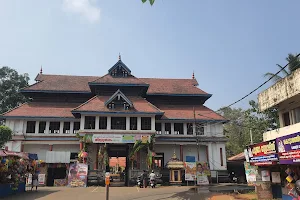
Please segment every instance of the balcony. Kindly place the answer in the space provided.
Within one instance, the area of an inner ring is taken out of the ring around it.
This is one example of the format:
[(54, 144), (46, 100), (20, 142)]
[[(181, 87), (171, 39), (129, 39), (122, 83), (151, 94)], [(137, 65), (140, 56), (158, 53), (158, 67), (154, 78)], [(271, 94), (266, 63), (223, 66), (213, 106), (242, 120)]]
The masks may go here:
[(263, 141), (267, 141), (275, 139), (279, 137), (285, 136), (291, 134), (296, 133), (300, 131), (300, 123), (297, 123), (289, 126), (287, 126), (277, 129), (263, 133)]
[(294, 97), (298, 99), (300, 95), (300, 69), (295, 70), (292, 74), (279, 81), (269, 88), (265, 90), (258, 95), (258, 101), (260, 110), (263, 111), (278, 105), (279, 104)]

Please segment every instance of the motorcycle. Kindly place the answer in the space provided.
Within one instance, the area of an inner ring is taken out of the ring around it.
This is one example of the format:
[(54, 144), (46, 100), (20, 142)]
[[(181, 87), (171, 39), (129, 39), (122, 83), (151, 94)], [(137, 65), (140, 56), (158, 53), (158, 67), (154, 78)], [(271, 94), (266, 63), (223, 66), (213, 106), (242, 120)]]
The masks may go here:
[(143, 183), (141, 179), (141, 176), (138, 176), (137, 179), (137, 186), (141, 188), (143, 187)]
[(150, 183), (151, 188), (155, 188), (156, 184), (154, 179), (152, 179), (151, 178)]

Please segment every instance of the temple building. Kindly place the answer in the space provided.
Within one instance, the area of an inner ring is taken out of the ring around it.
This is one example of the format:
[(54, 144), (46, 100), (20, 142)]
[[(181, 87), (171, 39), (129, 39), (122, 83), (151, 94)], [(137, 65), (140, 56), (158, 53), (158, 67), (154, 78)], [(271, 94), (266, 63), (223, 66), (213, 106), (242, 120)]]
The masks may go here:
[[(226, 171), (226, 152), (225, 147), (226, 139), (223, 132), (223, 123), (227, 121), (221, 116), (203, 105), (212, 95), (198, 88), (198, 83), (194, 76), (189, 79), (143, 78), (136, 78), (119, 57), (117, 63), (111, 67), (105, 76), (84, 76), (54, 75), (39, 73), (35, 79), (36, 83), (19, 91), (31, 100), (3, 114), (6, 124), (14, 131), (13, 139), (5, 145), (8, 150), (32, 153), (37, 153), (39, 158), (45, 161), (48, 168), (45, 172), (49, 178), (57, 163), (67, 164), (74, 161), (78, 153), (84, 146), (83, 142), (88, 142), (89, 170), (99, 169), (99, 153), (102, 146), (107, 146), (108, 157), (126, 158), (122, 165), (126, 164), (126, 172), (132, 169), (147, 169), (147, 152), (141, 151), (135, 155), (134, 166), (130, 166), (129, 153), (135, 142), (139, 140), (149, 140), (151, 136), (155, 134), (153, 167), (157, 169), (165, 169), (168, 161), (176, 153), (178, 159), (184, 162), (193, 160), (195, 161), (208, 162), (211, 171)], [(79, 137), (90, 138), (89, 141), (82, 141)], [(48, 185), (52, 185), (50, 180), (46, 180)]]

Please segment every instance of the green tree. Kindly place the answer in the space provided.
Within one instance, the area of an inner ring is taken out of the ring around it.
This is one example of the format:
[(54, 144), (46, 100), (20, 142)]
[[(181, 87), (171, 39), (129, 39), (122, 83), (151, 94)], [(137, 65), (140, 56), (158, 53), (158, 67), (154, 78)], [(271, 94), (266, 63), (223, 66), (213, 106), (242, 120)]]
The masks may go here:
[(28, 86), (29, 77), (25, 74), (26, 75), (17, 74), (19, 73), (15, 70), (5, 66), (5, 67), (0, 68), (0, 114), (1, 114), (17, 106), (26, 101), (26, 98), (20, 93), (19, 90)]
[(7, 142), (11, 140), (12, 138), (12, 131), (9, 127), (5, 126), (0, 126), (0, 148), (2, 148), (5, 144)]
[(143, 3), (147, 2), (148, 1), (149, 1), (149, 2), (151, 5), (152, 6), (154, 4), (155, 0), (146, 0), (142, 0)]
[(226, 107), (220, 109), (220, 114), (230, 121), (224, 125), (224, 129), (225, 135), (228, 139), (226, 146), (227, 156), (229, 157), (237, 154), (243, 152), (244, 148), (251, 143), (250, 131), (251, 129), (252, 135), (253, 143), (257, 143), (262, 141), (264, 132), (278, 128), (279, 123), (278, 122), (278, 117), (276, 109), (270, 109), (264, 112), (260, 112), (258, 108), (258, 103), (253, 100), (249, 102), (250, 108), (244, 110), (240, 108), (230, 108)]
[(286, 60), (289, 64), (287, 68), (283, 69), (283, 67), (281, 65), (277, 64), (278, 68), (282, 69), (281, 75), (275, 75), (274, 73), (270, 73), (270, 72), (264, 74), (264, 77), (271, 78), (273, 76), (274, 76), (273, 78), (274, 82), (276, 82), (289, 75), (293, 73), (292, 72), (299, 68), (300, 68), (300, 58), (295, 56), (298, 54), (288, 54), (288, 58), (287, 56)]

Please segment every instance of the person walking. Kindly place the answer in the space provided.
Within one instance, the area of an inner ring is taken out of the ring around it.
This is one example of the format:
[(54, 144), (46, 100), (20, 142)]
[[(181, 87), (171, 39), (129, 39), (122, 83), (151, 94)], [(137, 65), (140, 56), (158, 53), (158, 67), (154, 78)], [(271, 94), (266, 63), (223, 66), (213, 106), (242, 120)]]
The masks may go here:
[(37, 191), (38, 185), (38, 173), (35, 171), (32, 177), (32, 185), (31, 192), (35, 186), (36, 187), (36, 191)]

